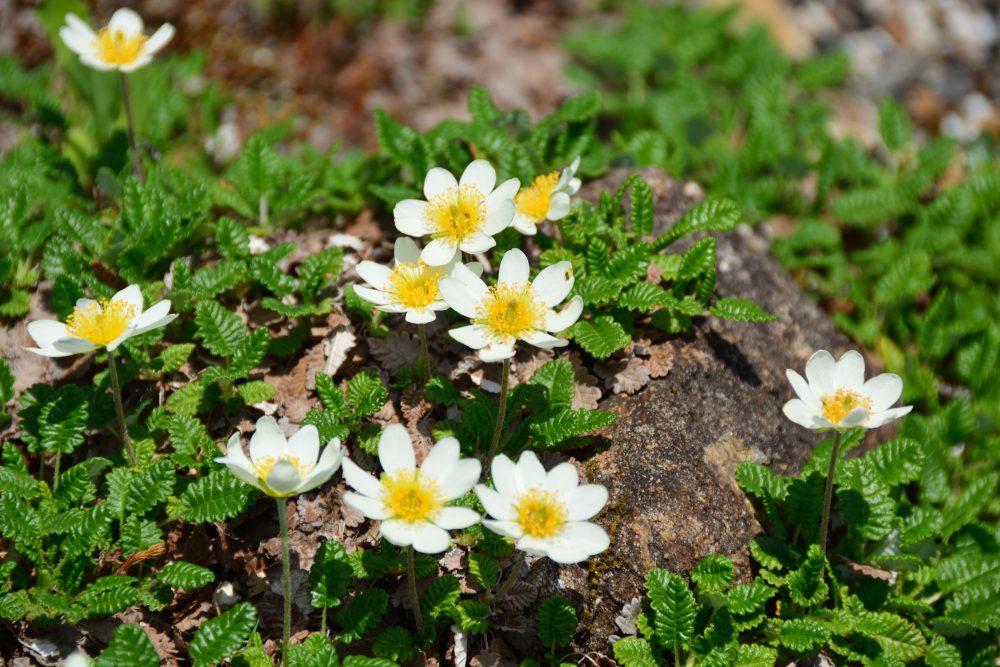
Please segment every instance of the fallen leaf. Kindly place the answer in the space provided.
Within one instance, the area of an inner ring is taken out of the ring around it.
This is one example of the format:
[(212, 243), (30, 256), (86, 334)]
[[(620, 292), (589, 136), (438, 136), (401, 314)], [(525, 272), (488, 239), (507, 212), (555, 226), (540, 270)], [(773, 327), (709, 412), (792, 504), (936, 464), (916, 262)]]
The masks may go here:
[(384, 369), (391, 372), (414, 363), (421, 354), (419, 343), (417, 337), (396, 328), (383, 338), (373, 338), (368, 340), (369, 349)]
[(349, 325), (343, 325), (336, 328), (331, 336), (324, 341), (324, 351), (326, 355), (326, 362), (324, 366), (324, 373), (334, 378), (339, 369), (347, 358), (349, 351), (355, 346), (357, 339)]

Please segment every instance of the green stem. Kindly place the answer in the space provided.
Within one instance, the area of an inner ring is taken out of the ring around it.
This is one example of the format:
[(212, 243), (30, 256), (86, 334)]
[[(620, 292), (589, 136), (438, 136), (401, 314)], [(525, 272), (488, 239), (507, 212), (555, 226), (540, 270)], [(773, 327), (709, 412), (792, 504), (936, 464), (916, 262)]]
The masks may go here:
[(58, 489), (59, 480), (60, 476), (61, 458), (61, 451), (57, 451), (55, 455), (54, 467), (53, 476), (53, 492)]
[(508, 358), (503, 360), (501, 386), (497, 419), (489, 450), (486, 457), (482, 460), (484, 473), (488, 470), (490, 463), (497, 452), (504, 421), (510, 373), (510, 359)]
[(323, 638), (327, 638), (326, 637), (327, 609), (328, 608), (324, 606), (321, 611), (321, 616), (320, 633)]
[(428, 343), (425, 324), (418, 324), (418, 331), (423, 359), (424, 367), (424, 379), (425, 383), (431, 379), (431, 368)]
[(107, 351), (110, 376), (111, 378), (113, 398), (116, 409), (122, 440), (132, 467), (136, 467), (137, 463), (135, 455), (127, 428), (121, 395), (121, 391), (118, 377), (114, 352), (110, 350)]
[(287, 502), (286, 498), (276, 498), (282, 547), (282, 566), (284, 602), (283, 607), (282, 654), (282, 665), (287, 665), (290, 642), (291, 616), (291, 581), (290, 558), (286, 509)]
[(825, 486), (824, 499), (822, 511), (819, 537), (821, 550), (825, 558), (827, 547), (827, 537), (832, 499), (832, 492), (837, 463), (839, 458), (839, 453), (843, 437), (843, 433), (838, 431), (831, 454)]
[(417, 590), (416, 582), (415, 565), (414, 549), (410, 546), (407, 550), (407, 569), (409, 590), (413, 608), (418, 635), (423, 635), (423, 622)]
[(135, 126), (127, 80), (127, 76), (124, 72), (120, 72), (120, 80), (124, 107), (126, 114), (128, 136), (132, 158), (133, 166), (136, 177), (141, 182), (145, 182), (145, 177), (137, 145), (135, 130)]
[(508, 593), (516, 581), (525, 560), (526, 555), (524, 551), (518, 551), (517, 558), (512, 566), (507, 579), (504, 582), (493, 598), (494, 605), (501, 602)]
[(673, 647), (674, 659), (674, 663), (675, 667), (680, 667), (679, 645), (675, 642)]

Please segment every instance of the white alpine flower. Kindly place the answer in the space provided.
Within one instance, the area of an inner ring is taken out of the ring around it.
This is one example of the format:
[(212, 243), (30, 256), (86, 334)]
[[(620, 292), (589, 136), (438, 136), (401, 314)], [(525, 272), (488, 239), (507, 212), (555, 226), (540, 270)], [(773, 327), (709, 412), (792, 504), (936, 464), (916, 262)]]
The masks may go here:
[[(454, 264), (441, 267), (428, 265), (420, 257), (420, 252), (415, 242), (410, 237), (400, 237), (394, 242), (394, 265), (392, 269), (368, 260), (361, 261), (356, 268), (357, 274), (371, 286), (355, 285), (354, 290), (359, 296), (373, 304), (380, 310), (392, 313), (405, 313), (406, 321), (416, 324), (429, 323), (435, 319), (437, 311), (447, 310), (448, 306), (441, 297), (438, 281), (453, 270)], [(476, 262), (466, 266), (474, 273), (482, 273), (482, 266)]]
[(798, 397), (787, 402), (783, 409), (785, 415), (795, 423), (814, 430), (839, 429), (858, 427), (869, 429), (877, 428), (909, 413), (913, 406), (891, 407), (901, 395), (904, 384), (898, 375), (888, 373), (875, 376), (866, 382), (864, 378), (865, 364), (861, 354), (854, 350), (848, 351), (837, 362), (827, 350), (819, 350), (813, 354), (807, 362), (805, 371), (808, 381), (795, 371), (788, 368), (786, 374)]
[(526, 255), (518, 249), (511, 249), (503, 256), (499, 268), (497, 285), (489, 288), (478, 276), (458, 265), (452, 275), (442, 278), (439, 284), (443, 298), (450, 307), (471, 320), (471, 325), (450, 330), (449, 334), (458, 341), (478, 351), (482, 361), (496, 361), (513, 357), (516, 340), (523, 340), (538, 347), (547, 348), (564, 346), (569, 341), (554, 336), (549, 332), (560, 332), (572, 326), (583, 312), (583, 300), (577, 295), (560, 312), (552, 309), (564, 300), (572, 288), (574, 282), (571, 263), (567, 261), (559, 262), (540, 271), (533, 282), (529, 282), (529, 265)]
[(278, 498), (294, 496), (314, 489), (327, 481), (340, 467), (343, 456), (340, 440), (334, 437), (320, 453), (319, 431), (312, 425), (305, 425), (287, 439), (272, 416), (264, 416), (257, 420), (249, 445), (249, 457), (244, 453), (240, 433), (234, 433), (227, 443), (225, 457), (215, 458), (216, 462), (225, 464), (236, 477), (269, 495)]
[(496, 456), (491, 463), (492, 480), (496, 490), (482, 484), (476, 485), (476, 493), (490, 518), (484, 519), (483, 524), (491, 530), (514, 540), (517, 548), (529, 554), (548, 557), (559, 564), (577, 563), (602, 552), (610, 546), (609, 536), (602, 527), (588, 520), (601, 511), (608, 499), (607, 489), (603, 485), (591, 484), (579, 485), (577, 470), (571, 463), (563, 462), (547, 473), (533, 451), (525, 451), (516, 464), (505, 455)]
[(575, 177), (580, 161), (578, 156), (570, 166), (560, 172), (555, 171), (537, 176), (531, 185), (522, 189), (514, 198), (516, 210), (511, 226), (521, 233), (527, 235), (534, 235), (537, 231), (537, 225), (545, 220), (556, 221), (566, 216), (570, 210), (571, 196), (577, 193), (582, 185), (580, 179)]
[(496, 186), (496, 171), (487, 160), (475, 160), (469, 164), (458, 181), (449, 171), (438, 167), (432, 168), (426, 175), (423, 188), (426, 201), (411, 199), (398, 202), (393, 211), (396, 228), (404, 234), (418, 238), (429, 235), (433, 238), (422, 251), (421, 260), (429, 266), (446, 266), (461, 252), (472, 254), (483, 252), (495, 246), (494, 236), (509, 226), (513, 218), (515, 207), (513, 200), (520, 183), (515, 177)]
[(131, 285), (117, 293), (109, 300), (79, 299), (65, 323), (52, 320), (36, 320), (27, 324), (27, 330), (38, 346), (27, 350), (43, 356), (60, 357), (89, 352), (100, 347), (113, 351), (129, 338), (163, 326), (176, 318), (176, 314), (169, 314), (171, 305), (169, 300), (162, 300), (143, 312), (143, 297), (138, 285)]
[(102, 28), (95, 33), (87, 23), (71, 12), (65, 16), (66, 25), (61, 28), (59, 34), (68, 48), (79, 55), (82, 63), (97, 70), (118, 70), (122, 72), (130, 72), (151, 63), (154, 55), (164, 47), (174, 35), (174, 27), (168, 23), (163, 25), (150, 36), (144, 35), (144, 20), (132, 9), (122, 8), (113, 14), (107, 26)]
[(378, 480), (348, 459), (343, 461), (345, 481), (357, 492), (345, 492), (343, 498), (344, 502), (370, 519), (381, 521), (380, 532), (391, 544), (402, 547), (411, 546), (418, 552), (432, 554), (447, 550), (451, 543), (448, 531), (466, 528), (480, 522), (481, 516), (469, 508), (448, 506), (447, 502), (464, 496), (475, 486), (481, 472), (481, 464), (476, 459), (460, 458), (460, 445), (455, 437), (446, 437), (435, 444), (419, 468), (416, 466), (413, 446), (409, 435), (403, 425), (393, 424), (383, 429), (378, 446), (378, 456), (384, 472)]
[(81, 651), (76, 651), (68, 656), (63, 664), (63, 667), (89, 667), (92, 663), (89, 657)]

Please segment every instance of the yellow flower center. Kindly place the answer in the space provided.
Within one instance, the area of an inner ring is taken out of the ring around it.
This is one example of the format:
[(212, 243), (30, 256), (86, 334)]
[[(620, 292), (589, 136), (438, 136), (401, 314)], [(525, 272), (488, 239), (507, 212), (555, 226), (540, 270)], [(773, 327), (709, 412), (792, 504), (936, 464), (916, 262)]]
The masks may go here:
[(438, 484), (434, 480), (422, 477), (419, 468), (410, 470), (400, 470), (395, 476), (383, 475), (381, 481), (383, 488), (383, 500), (392, 518), (407, 522), (416, 523), (430, 520), (440, 512), (444, 505), (444, 500)]
[(454, 243), (459, 243), (480, 229), (485, 222), (486, 216), (486, 197), (477, 187), (470, 185), (453, 187), (433, 198), (426, 207), (426, 217), (432, 228), (432, 236)]
[(552, 494), (537, 489), (533, 489), (520, 496), (514, 508), (518, 523), (526, 535), (538, 538), (547, 538), (552, 537), (560, 533), (567, 520), (567, 513), (565, 505)]
[(114, 30), (104, 27), (97, 34), (96, 45), (98, 56), (103, 62), (114, 65), (128, 65), (136, 61), (141, 54), (147, 38), (144, 34), (129, 35), (120, 30)]
[(67, 319), (66, 323), (68, 335), (86, 340), (96, 345), (103, 346), (113, 341), (123, 333), (138, 314), (134, 305), (122, 300), (108, 302), (109, 301), (93, 301), (82, 307), (77, 306)]
[(278, 461), (285, 460), (293, 465), (300, 477), (304, 477), (312, 471), (315, 467), (315, 463), (302, 463), (298, 457), (289, 455), (283, 455), (279, 457), (267, 456), (261, 457), (253, 461), (253, 470), (259, 479), (265, 481)]
[(388, 290), (398, 304), (408, 309), (418, 309), (427, 307), (439, 299), (438, 281), (443, 274), (443, 270), (437, 267), (431, 267), (418, 260), (418, 263), (409, 263), (397, 264), (389, 278), (389, 286)]
[(480, 305), (480, 309), (483, 315), (472, 322), (488, 328), (498, 335), (519, 337), (532, 331), (543, 328), (545, 319), (546, 307), (530, 284), (519, 285), (503, 283), (490, 288), (489, 296), (484, 298)]
[(851, 412), (859, 407), (871, 412), (872, 404), (870, 399), (854, 391), (841, 388), (836, 390), (835, 394), (829, 394), (821, 397), (822, 415), (830, 422), (835, 425), (840, 423)]
[(548, 215), (551, 197), (560, 177), (560, 173), (556, 170), (547, 174), (537, 176), (530, 187), (522, 189), (515, 197), (515, 203), (518, 211), (535, 221), (544, 220)]

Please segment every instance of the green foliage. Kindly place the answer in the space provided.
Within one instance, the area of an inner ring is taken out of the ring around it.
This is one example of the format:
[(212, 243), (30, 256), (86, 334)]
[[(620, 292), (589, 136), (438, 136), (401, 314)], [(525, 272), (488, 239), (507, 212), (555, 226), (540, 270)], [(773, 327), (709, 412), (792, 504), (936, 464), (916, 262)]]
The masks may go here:
[(543, 645), (553, 647), (569, 644), (576, 630), (577, 618), (576, 610), (570, 601), (560, 596), (554, 596), (545, 599), (539, 606), (537, 614), (537, 625), (538, 635)]
[(161, 660), (147, 634), (142, 628), (129, 624), (123, 624), (115, 628), (111, 641), (105, 649), (94, 662), (95, 667), (154, 667), (160, 665)]
[(257, 622), (257, 611), (251, 604), (244, 602), (236, 605), (220, 615), (202, 623), (193, 636), (189, 650), (195, 665), (215, 665), (238, 650), (245, 644)]
[(328, 540), (322, 543), (316, 554), (314, 563), (309, 573), (310, 603), (315, 607), (321, 608), (339, 606), (351, 583), (353, 571), (348, 557), (343, 547), (338, 541)]

